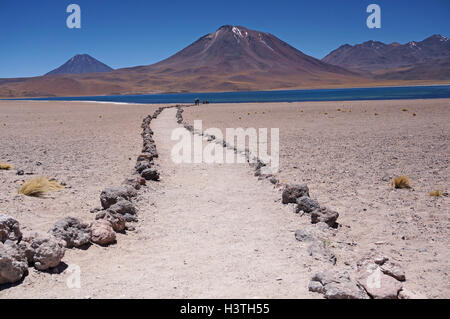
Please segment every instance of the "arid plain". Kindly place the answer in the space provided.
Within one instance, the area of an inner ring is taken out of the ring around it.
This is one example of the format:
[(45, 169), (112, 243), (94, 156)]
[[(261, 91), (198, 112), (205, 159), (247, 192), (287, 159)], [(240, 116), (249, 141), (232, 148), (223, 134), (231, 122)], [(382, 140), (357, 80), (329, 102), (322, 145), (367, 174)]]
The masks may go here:
[[(280, 128), (280, 170), (275, 177), (285, 183), (307, 183), (312, 198), (339, 212), (339, 229), (329, 231), (328, 243), (338, 258), (335, 267), (311, 260), (303, 244), (295, 240), (294, 231), (310, 224), (308, 217), (293, 213), (293, 206), (281, 204), (281, 189), (265, 180), (259, 180), (246, 165), (190, 164), (176, 165), (170, 160), (170, 131), (176, 127), (174, 111), (166, 110), (154, 125), (156, 145), (161, 154), (157, 163), (161, 172), (161, 182), (149, 184), (137, 204), (139, 221), (134, 231), (119, 235), (117, 244), (106, 248), (95, 245), (87, 250), (67, 250), (63, 261), (67, 264), (78, 264), (83, 271), (83, 289), (67, 289), (66, 274), (31, 271), (21, 284), (0, 290), (1, 298), (28, 297), (75, 298), (118, 297), (263, 297), (320, 298), (319, 294), (308, 292), (308, 283), (313, 271), (320, 269), (354, 269), (356, 259), (372, 250), (391, 256), (404, 268), (407, 279), (403, 287), (419, 295), (432, 298), (450, 298), (450, 243), (449, 239), (450, 215), (448, 194), (450, 177), (448, 168), (450, 149), (450, 99), (424, 100), (229, 104), (208, 104), (184, 109), (183, 118), (190, 124), (196, 119), (203, 119), (203, 128)], [(143, 118), (157, 109), (160, 105), (60, 102), (0, 101), (0, 161), (14, 164), (14, 170), (0, 171), (0, 211), (19, 220), (22, 230), (46, 231), (61, 217), (72, 216), (88, 221), (93, 218), (90, 209), (99, 206), (99, 193), (107, 186), (120, 184), (132, 171), (141, 146), (140, 127)], [(17, 195), (17, 190), (26, 179), (41, 175), (52, 177), (66, 185), (66, 189), (40, 199)], [(412, 189), (394, 189), (389, 185), (392, 177), (408, 174), (412, 181)], [(433, 198), (428, 192), (441, 189), (443, 196)], [(16, 170), (24, 170), (24, 175), (16, 175)]]

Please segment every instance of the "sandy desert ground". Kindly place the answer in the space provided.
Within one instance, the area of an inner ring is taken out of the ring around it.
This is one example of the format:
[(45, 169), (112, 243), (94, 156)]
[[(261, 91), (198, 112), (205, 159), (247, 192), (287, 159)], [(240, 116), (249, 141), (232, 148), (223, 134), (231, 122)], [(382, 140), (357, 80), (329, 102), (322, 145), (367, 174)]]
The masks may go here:
[[(224, 131), (229, 127), (280, 128), (280, 170), (276, 177), (286, 183), (307, 183), (312, 197), (340, 213), (339, 221), (343, 226), (331, 243), (337, 256), (339, 266), (345, 266), (372, 249), (389, 255), (401, 262), (408, 279), (404, 286), (428, 297), (450, 297), (450, 242), (449, 238), (450, 220), (449, 197), (445, 196), (437, 198), (428, 195), (433, 190), (449, 191), (450, 117), (450, 99), (429, 100), (322, 102), (247, 104), (218, 104), (197, 108), (189, 108), (183, 113), (184, 119), (191, 123), (196, 119), (203, 119), (203, 128), (216, 127)], [(389, 186), (391, 179), (399, 174), (411, 177), (413, 189), (394, 189)]]
[[(213, 104), (184, 109), (185, 121), (203, 119), (203, 127), (280, 127), (280, 171), (276, 177), (287, 183), (307, 182), (312, 197), (340, 213), (338, 230), (330, 232), (330, 244), (337, 257), (337, 266), (331, 266), (316, 261), (309, 257), (303, 244), (294, 239), (295, 230), (309, 225), (309, 219), (293, 213), (293, 207), (281, 204), (281, 190), (265, 180), (257, 180), (248, 164), (175, 164), (170, 159), (172, 130), (179, 126), (175, 120), (175, 109), (165, 110), (152, 124), (160, 157), (158, 161), (162, 182), (149, 184), (138, 199), (138, 222), (135, 231), (119, 235), (117, 244), (106, 248), (94, 245), (87, 250), (73, 249), (65, 251), (64, 264), (81, 266), (82, 289), (69, 289), (66, 284), (68, 273), (39, 272), (32, 269), (22, 283), (0, 290), (0, 298), (80, 298), (169, 297), (173, 298), (258, 297), (322, 298), (319, 294), (309, 292), (307, 285), (314, 272), (327, 268), (352, 269), (359, 256), (374, 249), (397, 259), (405, 269), (407, 279), (405, 288), (428, 297), (450, 297), (449, 204), (447, 195), (435, 199), (427, 194), (434, 189), (449, 191), (448, 172), (450, 100), (395, 101), (247, 104)], [(0, 161), (15, 164), (14, 170), (0, 172), (0, 212), (8, 214), (19, 220), (22, 229), (47, 231), (55, 221), (65, 216), (73, 216), (88, 221), (93, 219), (90, 209), (99, 206), (99, 194), (103, 188), (120, 184), (132, 171), (141, 146), (140, 125), (143, 118), (157, 109), (158, 105), (127, 105), (94, 103), (1, 101), (0, 106)], [(17, 190), (26, 178), (45, 175), (66, 183), (66, 189), (43, 198), (33, 198), (17, 195)], [(413, 182), (412, 190), (395, 190), (389, 187), (390, 178), (402, 174), (409, 175)], [(31, 175), (18, 176), (15, 169), (22, 169)]]

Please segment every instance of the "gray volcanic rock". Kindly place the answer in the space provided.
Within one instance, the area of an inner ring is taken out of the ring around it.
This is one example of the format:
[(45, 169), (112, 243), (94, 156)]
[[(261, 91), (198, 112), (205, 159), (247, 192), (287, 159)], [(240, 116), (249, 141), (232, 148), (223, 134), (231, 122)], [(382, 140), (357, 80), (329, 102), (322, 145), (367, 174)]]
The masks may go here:
[(339, 216), (339, 212), (333, 211), (325, 207), (320, 207), (322, 208), (315, 209), (311, 214), (311, 223), (315, 224), (316, 223), (323, 222), (330, 226), (331, 227), (336, 227), (336, 221)]
[(368, 299), (369, 297), (358, 283), (352, 280), (348, 272), (333, 272), (329, 271), (324, 273), (318, 273), (313, 276), (309, 284), (309, 290), (315, 292), (322, 293), (326, 299)]
[(153, 168), (148, 168), (144, 170), (141, 172), (141, 176), (147, 180), (149, 180), (158, 181), (160, 178), (160, 176), (158, 172), (155, 168), (151, 167)]
[(132, 187), (128, 185), (124, 185), (126, 186), (118, 187), (111, 187), (104, 189), (101, 193), (100, 198), (102, 206), (104, 209), (108, 209), (108, 208), (116, 203), (121, 199), (124, 199), (128, 200), (136, 196), (137, 196), (137, 194), (136, 190)]
[(301, 211), (305, 212), (306, 213), (310, 213), (316, 209), (320, 208), (320, 207), (319, 203), (315, 200), (310, 198), (307, 196), (303, 196), (299, 198), (298, 198), (296, 202), (297, 202), (296, 213), (298, 213)]
[(29, 263), (34, 265), (35, 268), (39, 270), (46, 270), (58, 266), (64, 256), (65, 252), (65, 242), (48, 233), (30, 233), (25, 235), (21, 244), (24, 243), (27, 254), (27, 258)]
[(118, 215), (116, 214), (123, 215), (128, 214), (135, 215), (136, 213), (136, 209), (134, 205), (129, 201), (122, 198), (121, 198), (113, 205), (111, 206), (106, 210), (110, 213), (114, 215)]
[(65, 217), (54, 224), (49, 233), (56, 237), (65, 241), (67, 248), (78, 247), (82, 246), (89, 243), (91, 238), (91, 231), (88, 224), (84, 223), (78, 219), (73, 217)]
[(298, 198), (305, 196), (309, 197), (309, 189), (307, 185), (305, 184), (301, 184), (303, 185), (287, 185), (284, 190), (282, 194), (282, 203), (285, 204), (292, 203), (296, 203)]
[(114, 70), (105, 64), (99, 61), (87, 54), (80, 54), (73, 57), (65, 63), (56, 69), (49, 72), (45, 75), (68, 74), (95, 73), (100, 72), (109, 72)]
[(17, 244), (9, 240), (4, 243), (0, 242), (0, 284), (13, 283), (21, 280), (23, 276), (27, 273), (28, 269), (28, 262), (24, 250), (20, 248)]
[(21, 230), (20, 232), (19, 222), (12, 217), (4, 214), (0, 214), (0, 242), (4, 243), (7, 240), (18, 241), (21, 239), (22, 235)]

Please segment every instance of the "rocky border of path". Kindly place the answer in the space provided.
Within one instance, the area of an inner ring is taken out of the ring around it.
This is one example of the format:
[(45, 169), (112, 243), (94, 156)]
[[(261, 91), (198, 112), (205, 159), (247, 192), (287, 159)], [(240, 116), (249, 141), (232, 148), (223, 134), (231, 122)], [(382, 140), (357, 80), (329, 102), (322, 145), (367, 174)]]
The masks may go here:
[[(310, 216), (311, 225), (295, 232), (295, 237), (297, 241), (308, 244), (307, 249), (310, 256), (318, 261), (335, 266), (337, 261), (336, 256), (327, 245), (329, 233), (337, 231), (340, 226), (337, 222), (340, 213), (320, 205), (317, 200), (310, 198), (309, 189), (305, 183), (301, 185), (282, 183), (272, 174), (263, 174), (260, 169), (267, 165), (263, 160), (251, 154), (248, 149), (241, 150), (222, 139), (218, 139), (213, 135), (197, 130), (183, 119), (183, 108), (179, 106), (176, 113), (177, 123), (192, 133), (206, 138), (208, 142), (213, 142), (244, 156), (249, 165), (254, 168), (254, 174), (260, 180), (267, 180), (278, 188), (282, 190), (282, 204), (294, 204), (294, 212), (302, 216), (306, 214)], [(384, 255), (380, 255), (375, 252), (370, 252), (357, 262), (357, 272), (352, 276), (346, 271), (337, 270), (317, 273), (312, 277), (308, 287), (310, 291), (323, 294), (326, 299), (404, 299), (415, 298), (414, 294), (404, 290), (402, 283), (406, 278), (403, 270), (397, 262)]]
[(46, 233), (29, 232), (25, 234), (21, 232), (19, 222), (12, 217), (4, 214), (0, 214), (0, 285), (19, 283), (28, 273), (28, 267), (33, 267), (40, 271), (56, 271), (65, 253), (65, 249), (76, 248), (86, 249), (92, 244), (107, 246), (116, 242), (116, 233), (123, 233), (136, 229), (131, 223), (137, 222), (137, 210), (133, 202), (142, 186), (145, 186), (147, 181), (159, 181), (159, 176), (154, 159), (158, 158), (158, 154), (150, 125), (152, 120), (156, 118), (166, 108), (180, 107), (180, 105), (160, 107), (152, 114), (144, 118), (141, 125), (142, 131), (143, 146), (141, 154), (137, 158), (135, 169), (131, 176), (125, 179), (120, 186), (108, 187), (103, 190), (100, 195), (101, 207), (92, 209), (91, 213), (96, 214), (93, 223), (86, 223), (77, 218), (68, 216), (56, 222), (50, 230)]

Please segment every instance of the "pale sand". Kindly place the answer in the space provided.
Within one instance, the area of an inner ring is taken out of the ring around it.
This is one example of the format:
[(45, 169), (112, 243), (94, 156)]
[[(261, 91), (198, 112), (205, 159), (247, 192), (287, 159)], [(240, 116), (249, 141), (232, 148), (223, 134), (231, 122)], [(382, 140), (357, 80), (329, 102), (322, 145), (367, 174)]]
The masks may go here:
[[(208, 105), (186, 109), (183, 115), (189, 122), (198, 117), (204, 121), (204, 127), (280, 127), (281, 157), (280, 178), (287, 182), (307, 182), (313, 196), (321, 203), (339, 211), (342, 226), (329, 241), (338, 258), (337, 268), (353, 268), (358, 256), (374, 247), (398, 259), (406, 270), (407, 289), (433, 297), (449, 297), (449, 220), (448, 197), (430, 198), (427, 193), (436, 187), (448, 192), (449, 117), (449, 100), (395, 101)], [(136, 232), (118, 236), (118, 244), (107, 248), (93, 246), (86, 250), (67, 250), (63, 262), (81, 266), (82, 289), (68, 289), (66, 285), (67, 273), (51, 274), (32, 270), (20, 285), (0, 291), (1, 298), (32, 297), (60, 298), (109, 297), (270, 297), (317, 298), (321, 296), (307, 291), (308, 279), (318, 270), (332, 266), (315, 262), (306, 253), (306, 247), (294, 239), (294, 231), (309, 224), (307, 216), (301, 218), (280, 202), (281, 191), (266, 181), (257, 181), (248, 165), (189, 164), (175, 165), (169, 158), (172, 145), (170, 134), (175, 126), (175, 110), (167, 110), (152, 124), (160, 156), (161, 182), (149, 186), (138, 199), (139, 219)], [(143, 117), (153, 112), (158, 106), (62, 102), (2, 102), (0, 106), (0, 131), (2, 139), (0, 162), (10, 161), (18, 168), (37, 175), (17, 176), (14, 171), (0, 171), (0, 210), (17, 218), (25, 229), (47, 231), (56, 220), (69, 214), (90, 222), (93, 218), (90, 209), (99, 205), (99, 194), (103, 187), (117, 185), (131, 173), (141, 146), (140, 125)], [(15, 195), (23, 179), (43, 174), (66, 182), (70, 187), (43, 200)], [(411, 175), (415, 190), (391, 190), (382, 177), (404, 173)], [(353, 112), (336, 112), (337, 107)], [(402, 107), (408, 108), (409, 112), (401, 112)]]

